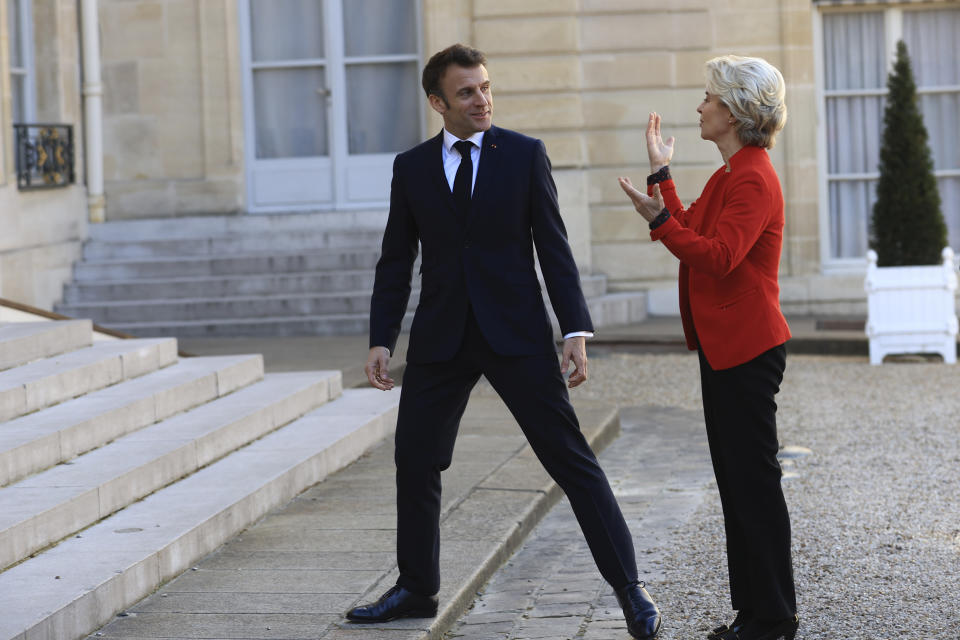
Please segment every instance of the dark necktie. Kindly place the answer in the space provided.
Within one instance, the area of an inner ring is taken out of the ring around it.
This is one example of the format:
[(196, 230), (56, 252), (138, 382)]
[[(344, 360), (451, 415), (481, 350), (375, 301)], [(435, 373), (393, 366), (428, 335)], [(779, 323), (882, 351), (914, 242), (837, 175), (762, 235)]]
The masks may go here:
[(469, 141), (460, 140), (453, 145), (461, 153), (461, 161), (455, 177), (452, 194), (457, 211), (465, 220), (470, 210), (473, 172), (473, 166), (471, 154), (473, 143)]

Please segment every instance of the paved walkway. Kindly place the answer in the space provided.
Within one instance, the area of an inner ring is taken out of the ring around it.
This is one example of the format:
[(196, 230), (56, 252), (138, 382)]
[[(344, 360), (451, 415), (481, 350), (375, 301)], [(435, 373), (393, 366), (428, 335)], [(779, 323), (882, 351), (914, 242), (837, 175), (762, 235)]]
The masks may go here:
[[(478, 596), (472, 608), (444, 638), (450, 639), (481, 640), (559, 639), (608, 640), (628, 640), (623, 615), (610, 587), (601, 578), (566, 499), (562, 499)], [(713, 491), (711, 467), (701, 417), (697, 412), (674, 408), (640, 407), (625, 409), (621, 414), (622, 435), (600, 457), (633, 534), (641, 579), (647, 580), (653, 598), (664, 578), (661, 564), (670, 548), (671, 531), (688, 520), (709, 491)], [(666, 611), (664, 625), (677, 626)]]
[[(300, 495), (286, 506), (275, 511), (148, 598), (129, 609), (95, 635), (100, 638), (322, 638), (326, 640), (409, 640), (440, 637), (470, 605), (475, 594), (557, 500), (561, 493), (542, 470), (508, 411), (484, 384), (476, 390), (462, 422), (452, 469), (445, 474), (441, 531), (444, 583), (440, 592), (441, 610), (436, 619), (399, 621), (374, 627), (346, 623), (341, 614), (356, 603), (374, 599), (395, 582), (395, 491), (392, 441), (386, 440), (356, 462)], [(594, 446), (601, 449), (618, 434), (617, 408), (587, 399), (576, 404), (584, 433)]]

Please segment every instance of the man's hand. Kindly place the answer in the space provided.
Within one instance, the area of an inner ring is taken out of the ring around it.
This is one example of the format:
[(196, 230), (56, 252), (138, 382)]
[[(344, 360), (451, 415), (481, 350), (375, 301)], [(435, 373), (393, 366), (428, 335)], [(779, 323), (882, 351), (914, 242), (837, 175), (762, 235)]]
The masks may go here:
[(370, 384), (374, 387), (383, 390), (391, 390), (394, 386), (394, 380), (388, 376), (388, 368), (390, 357), (390, 352), (386, 347), (376, 346), (370, 349), (365, 369)]
[(585, 347), (585, 336), (575, 336), (566, 339), (564, 343), (562, 355), (561, 373), (566, 374), (572, 359), (576, 370), (568, 377), (568, 384), (569, 388), (575, 387), (586, 381), (588, 376), (587, 367), (587, 357)]

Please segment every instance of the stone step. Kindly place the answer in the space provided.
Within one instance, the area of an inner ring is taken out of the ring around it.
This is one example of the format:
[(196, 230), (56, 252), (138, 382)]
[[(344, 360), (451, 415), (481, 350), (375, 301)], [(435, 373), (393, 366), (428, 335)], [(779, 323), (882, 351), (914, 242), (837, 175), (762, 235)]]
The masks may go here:
[(122, 242), (134, 238), (164, 239), (205, 237), (257, 233), (266, 234), (323, 229), (384, 229), (387, 218), (387, 210), (360, 210), (356, 211), (297, 212), (262, 215), (217, 215), (111, 221), (89, 226), (90, 239), (113, 242)]
[(301, 416), (340, 393), (340, 376), (338, 372), (269, 374), (261, 381), (233, 393), (120, 438), (102, 447), (0, 490), (0, 569), (6, 568), (41, 549), (76, 532), (282, 426)]
[(172, 364), (177, 358), (176, 339), (144, 339), (140, 340), (115, 340), (100, 342), (75, 351), (39, 360), (0, 372), (0, 422), (6, 421), (153, 371)]
[(295, 252), (291, 253), (271, 252), (202, 257), (137, 259), (78, 262), (73, 269), (76, 282), (95, 283), (101, 281), (131, 280), (149, 278), (199, 277), (207, 276), (249, 274), (278, 274), (343, 269), (350, 270), (373, 269), (379, 257), (379, 248), (360, 249), (332, 249), (320, 252)]
[(622, 293), (610, 293), (593, 298), (588, 298), (587, 303), (595, 328), (601, 331), (603, 327), (631, 324), (644, 321), (647, 317), (647, 298), (645, 292), (624, 292)]
[[(217, 319), (190, 321), (163, 321), (116, 323), (101, 323), (112, 329), (139, 336), (217, 337), (305, 336), (362, 335), (369, 331), (369, 315), (365, 312), (349, 314), (336, 314), (294, 317), (284, 316), (257, 318), (226, 317)], [(641, 292), (631, 293), (614, 293), (588, 298), (587, 303), (595, 327), (599, 332), (604, 327), (640, 322), (647, 318), (645, 293)], [(412, 321), (414, 305), (413, 300), (402, 324), (402, 330), (408, 331)], [(546, 305), (556, 333), (560, 331), (551, 306)]]
[[(375, 272), (371, 269), (308, 272), (282, 275), (264, 274), (141, 279), (84, 283), (74, 283), (65, 288), (63, 308), (96, 302), (167, 300), (186, 298), (217, 298), (259, 296), (286, 294), (294, 295), (299, 294), (343, 292), (370, 292), (373, 288)], [(606, 277), (599, 275), (591, 275), (582, 277), (581, 283), (587, 298), (605, 294)], [(414, 289), (419, 290), (419, 279), (415, 279)]]
[(244, 297), (257, 295), (304, 294), (312, 292), (361, 291), (372, 291), (375, 272), (371, 269), (306, 272), (291, 274), (248, 274), (242, 275), (160, 278), (74, 283), (64, 288), (64, 305), (131, 300)]
[(228, 255), (240, 253), (314, 251), (321, 249), (371, 248), (380, 247), (383, 230), (360, 229), (344, 230), (316, 230), (304, 229), (286, 234), (257, 232), (213, 237), (189, 237), (168, 239), (125, 241), (110, 241), (90, 240), (83, 246), (83, 259), (94, 260), (133, 258), (186, 257)]
[[(334, 314), (369, 313), (371, 295), (370, 291), (258, 296), (241, 296), (212, 299), (202, 298), (160, 299), (76, 304), (59, 307), (65, 315), (90, 318), (95, 322), (107, 327), (140, 322), (147, 318), (154, 322), (177, 322), (240, 318), (246, 319), (276, 317), (294, 318), (304, 316), (319, 316)], [(416, 292), (411, 295), (411, 304), (415, 304), (419, 296)]]
[(86, 319), (81, 320), (26, 322), (17, 322), (0, 325), (0, 371), (41, 359), (86, 347), (92, 344), (92, 322)]
[[(228, 318), (194, 321), (176, 321), (121, 323), (107, 326), (112, 329), (133, 335), (144, 336), (210, 337), (272, 337), (309, 336), (363, 335), (369, 331), (369, 313), (356, 313), (354, 314), (334, 314), (319, 316), (247, 318)], [(408, 332), (413, 316), (412, 312), (408, 312), (403, 320), (402, 329)]]
[(356, 458), (393, 431), (399, 394), (368, 389), (343, 391), (343, 396), (170, 486), (156, 492), (40, 554), (0, 573), (0, 640), (34, 638), (79, 639), (96, 630), (116, 614), (136, 602), (269, 512)]
[(4, 423), (0, 429), (0, 487), (15, 482), (101, 446), (127, 434), (228, 394), (262, 379), (264, 374), (262, 355), (256, 354), (181, 359), (176, 363), (154, 372), (93, 392), (72, 400)]

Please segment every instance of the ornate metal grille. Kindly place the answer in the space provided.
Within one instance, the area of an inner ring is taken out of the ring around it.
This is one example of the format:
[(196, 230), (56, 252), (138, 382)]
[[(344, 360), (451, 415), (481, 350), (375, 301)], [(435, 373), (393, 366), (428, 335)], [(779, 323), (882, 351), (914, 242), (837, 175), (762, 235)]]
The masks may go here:
[(14, 124), (17, 154), (16, 160), (19, 190), (43, 189), (67, 186), (75, 181), (74, 160), (74, 141), (72, 125), (62, 124)]

